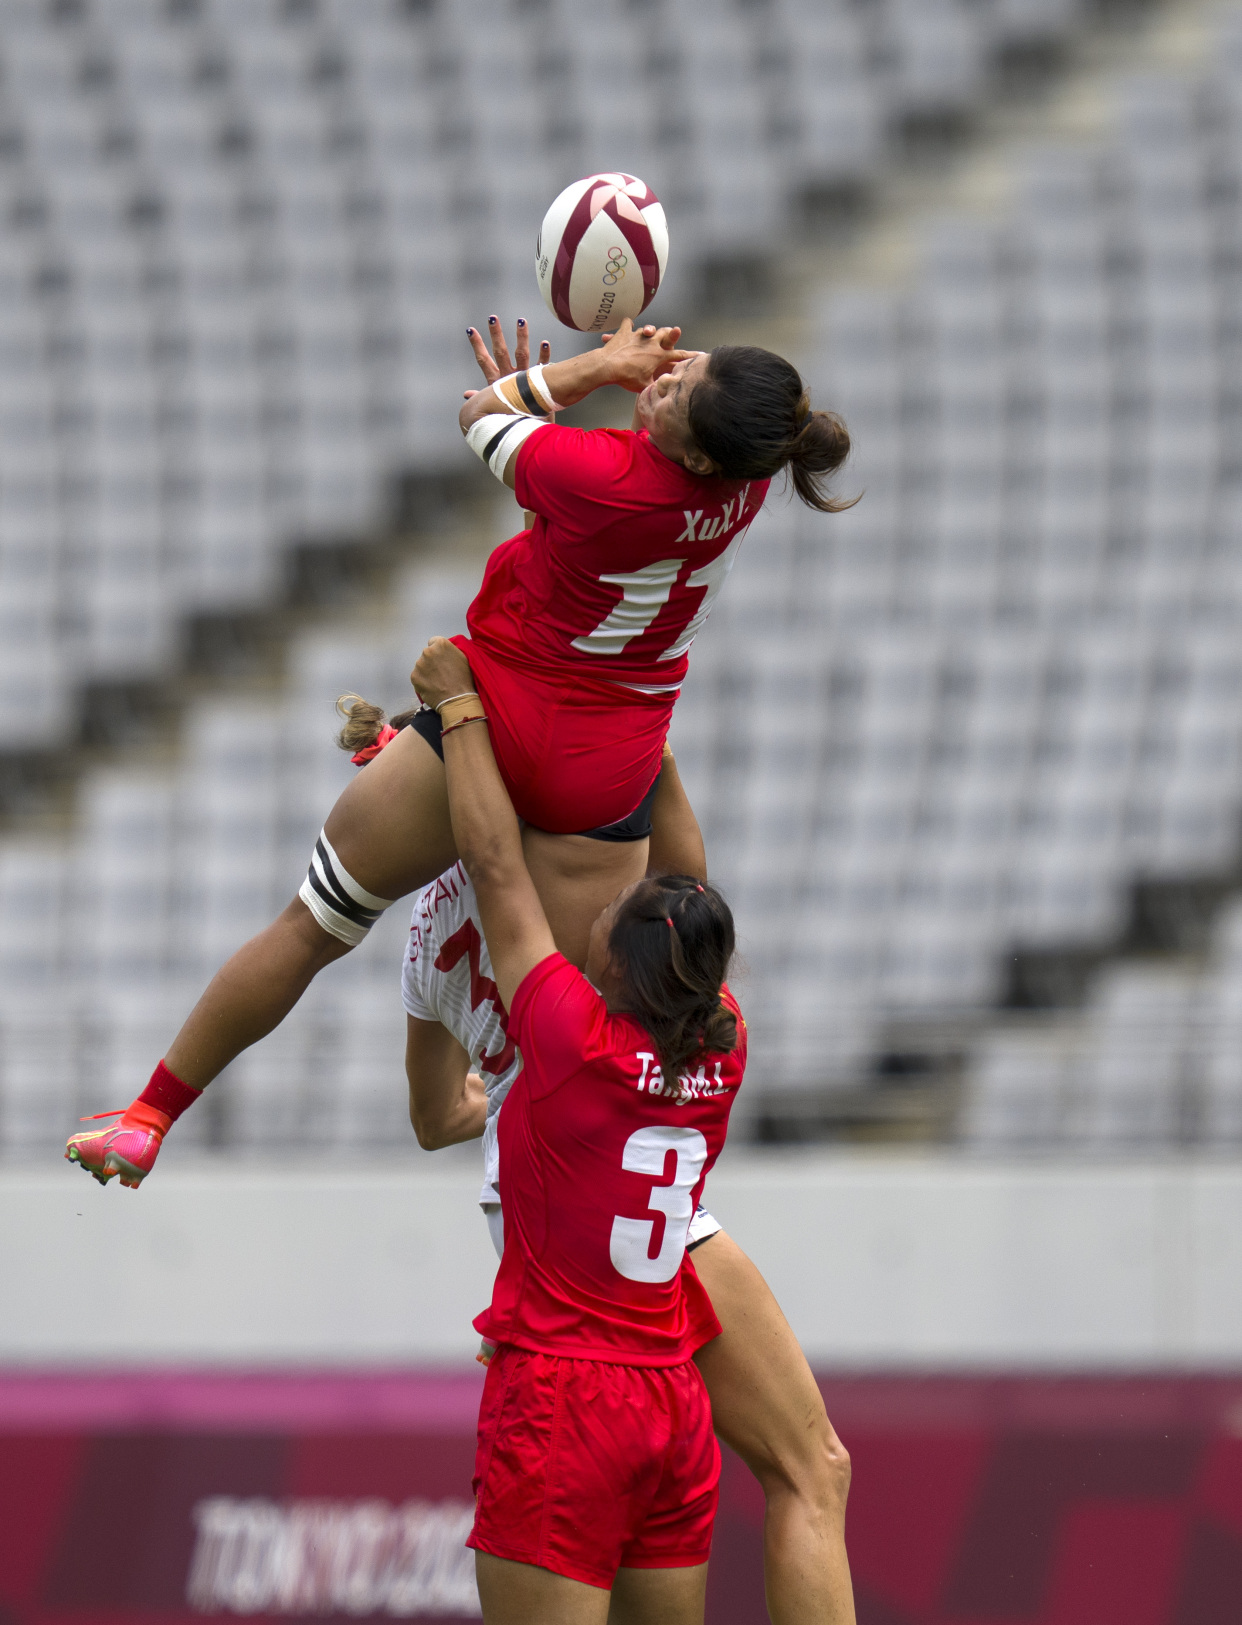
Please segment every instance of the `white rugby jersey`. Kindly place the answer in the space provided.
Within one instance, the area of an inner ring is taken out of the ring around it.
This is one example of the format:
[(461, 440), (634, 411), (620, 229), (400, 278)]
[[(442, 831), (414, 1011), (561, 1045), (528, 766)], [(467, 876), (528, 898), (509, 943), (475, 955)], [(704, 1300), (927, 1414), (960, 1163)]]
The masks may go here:
[(417, 1019), (438, 1021), (469, 1051), (471, 1069), (482, 1077), (488, 1096), (487, 1119), (483, 1139), (485, 1175), (480, 1204), (499, 1203), (496, 1115), (512, 1082), (521, 1069), (521, 1057), (507, 1034), (507, 1018), (493, 976), (472, 884), (460, 862), (416, 895), (402, 978), (402, 995), (406, 1012)]

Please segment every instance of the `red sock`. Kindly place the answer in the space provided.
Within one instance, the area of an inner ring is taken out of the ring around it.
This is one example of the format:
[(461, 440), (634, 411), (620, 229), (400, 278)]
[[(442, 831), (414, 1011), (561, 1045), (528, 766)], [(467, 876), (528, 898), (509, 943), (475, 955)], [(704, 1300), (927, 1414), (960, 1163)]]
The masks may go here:
[(133, 1104), (142, 1103), (163, 1114), (172, 1123), (190, 1106), (200, 1099), (202, 1091), (185, 1084), (172, 1073), (161, 1059), (146, 1087)]

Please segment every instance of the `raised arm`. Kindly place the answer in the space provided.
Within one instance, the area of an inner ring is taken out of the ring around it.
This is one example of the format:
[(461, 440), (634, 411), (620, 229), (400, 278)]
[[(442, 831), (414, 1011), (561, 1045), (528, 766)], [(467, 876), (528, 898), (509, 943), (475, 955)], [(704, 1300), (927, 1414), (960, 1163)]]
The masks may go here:
[(481, 700), (470, 692), (472, 681), (468, 663), (455, 645), (442, 638), (432, 638), (417, 663), (411, 680), (425, 702), (438, 707), (444, 730), (442, 738), (452, 824), (458, 854), (473, 882), (488, 950), (501, 999), (508, 1008), (518, 985), (532, 968), (556, 950), (552, 933), (524, 860), (518, 821), (498, 770), (485, 721), (466, 719), (483, 717)]
[(660, 779), (651, 809), (652, 833), (650, 839), (647, 870), (648, 875), (671, 874), (687, 874), (705, 883), (708, 877), (705, 849), (701, 830), (679, 775), (671, 747), (665, 742)]
[(636, 393), (677, 365), (688, 355), (677, 348), (681, 329), (646, 326), (636, 331), (628, 317), (599, 348), (558, 362), (548, 362), (549, 345), (540, 345), (540, 363), (529, 368), (529, 329), (520, 323), (516, 344), (516, 368), (500, 323), (493, 315), (488, 322), (491, 354), (476, 328), (467, 332), (487, 385), (481, 390), (469, 393), (459, 413), (460, 426), (472, 448), (510, 489), (516, 481), (516, 452), (525, 436), (544, 424), (553, 410), (575, 404), (600, 387), (611, 383)]

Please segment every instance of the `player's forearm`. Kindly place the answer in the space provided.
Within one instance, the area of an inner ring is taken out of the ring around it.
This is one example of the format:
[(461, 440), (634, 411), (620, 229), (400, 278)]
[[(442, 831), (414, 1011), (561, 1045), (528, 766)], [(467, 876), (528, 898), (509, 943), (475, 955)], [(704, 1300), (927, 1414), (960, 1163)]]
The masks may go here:
[[(466, 710), (465, 701), (444, 709), (446, 728), (443, 744), (452, 826), (459, 857), (478, 890), (499, 886), (526, 874), (518, 821), (497, 766), (485, 722), (452, 727), (457, 712)], [(476, 715), (480, 708), (476, 699), (470, 707)]]
[(410, 1117), (420, 1145), (424, 1150), (436, 1150), (482, 1137), (485, 1128), (487, 1107), (485, 1088), (480, 1077), (470, 1072), (447, 1100), (441, 1091), (433, 1091), (429, 1100), (414, 1077), (410, 1078)]
[(702, 832), (679, 775), (672, 751), (665, 745), (660, 780), (651, 809), (652, 831), (649, 848), (648, 874), (687, 874), (702, 882), (707, 881), (707, 865)]
[[(543, 389), (558, 407), (567, 407), (579, 402), (596, 389), (614, 381), (611, 360), (606, 350), (598, 349), (559, 362), (542, 364), (541, 373)], [(459, 423), (464, 435), (479, 418), (494, 414), (521, 415), (533, 410), (529, 401), (523, 401), (520, 394), (515, 396), (511, 386), (499, 388), (490, 385), (470, 397), (463, 405), (459, 414)]]
[(544, 379), (554, 399), (563, 406), (570, 406), (579, 402), (597, 389), (615, 381), (611, 359), (606, 349), (594, 349), (558, 362), (547, 363), (544, 367)]

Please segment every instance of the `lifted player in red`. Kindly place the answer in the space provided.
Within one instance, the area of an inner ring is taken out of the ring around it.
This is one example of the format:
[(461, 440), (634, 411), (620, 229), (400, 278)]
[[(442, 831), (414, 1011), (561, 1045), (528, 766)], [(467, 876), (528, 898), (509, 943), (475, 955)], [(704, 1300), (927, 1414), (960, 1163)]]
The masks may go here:
[[(473, 329), (470, 336), (488, 384), (460, 409), (466, 440), (534, 515), (533, 525), (496, 548), (467, 619), (473, 682), (487, 707), (500, 771), (528, 831), (527, 858), (557, 944), (573, 957), (566, 921), (580, 913), (585, 888), (600, 907), (644, 871), (645, 803), (659, 770), (662, 745), (692, 645), (773, 476), (787, 469), (800, 499), (823, 512), (839, 508), (824, 483), (849, 453), (848, 434), (831, 412), (811, 411), (802, 379), (787, 360), (755, 347), (723, 346), (707, 355), (677, 350), (681, 330), (623, 327), (600, 348), (564, 361), (529, 366), (529, 338), (521, 327), (516, 369), (495, 317), (491, 356)], [(390, 903), (437, 878), (456, 859), (436, 714), (424, 710), (349, 785), (326, 820), (301, 891), (273, 924), (241, 948), (214, 977), (142, 1093), (114, 1126), (73, 1135), (66, 1154), (100, 1179), (137, 1186), (150, 1170), (167, 1128), (231, 1060), (281, 1022), (318, 972), (360, 942)], [(611, 383), (637, 395), (633, 429), (584, 431), (550, 423), (547, 413)]]
[(499, 1182), (506, 1212), (504, 1250), (490, 1305), (475, 1325), (494, 1347), (481, 1408), (475, 1478), (477, 1509), (472, 1537), (485, 1625), (604, 1625), (615, 1598), (634, 1625), (699, 1625), (720, 1469), (708, 1395), (692, 1356), (721, 1329), (686, 1251), (687, 1232), (708, 1171), (719, 1153), (745, 1062), (745, 1025), (724, 981), (735, 943), (731, 913), (719, 894), (690, 877), (650, 877), (626, 889), (593, 923), (584, 976), (559, 953), (523, 857), (519, 824), (495, 763), (484, 717), (457, 649), (434, 639), (415, 668), (416, 687), (441, 713), (451, 818), (461, 860), (472, 880), (497, 986), (525, 1062), (499, 1117)]

